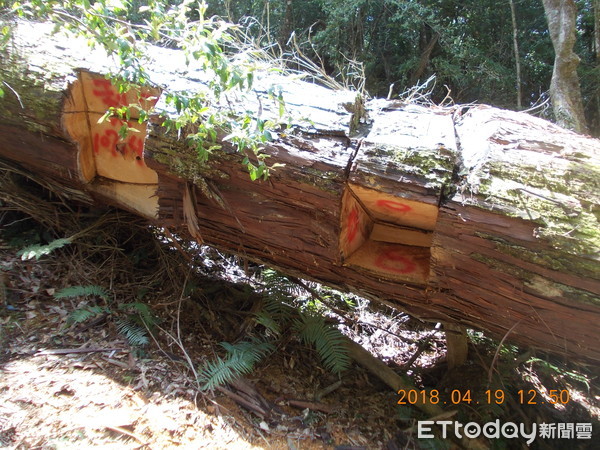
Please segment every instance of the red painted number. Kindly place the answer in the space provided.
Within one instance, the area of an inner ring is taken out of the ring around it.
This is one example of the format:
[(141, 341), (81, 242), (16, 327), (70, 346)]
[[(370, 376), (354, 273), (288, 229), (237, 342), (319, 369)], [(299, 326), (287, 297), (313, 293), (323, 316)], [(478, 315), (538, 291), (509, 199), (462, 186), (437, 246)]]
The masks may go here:
[(110, 149), (116, 157), (116, 146), (119, 139), (118, 133), (114, 129), (109, 129), (105, 130), (103, 134), (97, 133), (94, 134), (94, 149), (95, 153), (99, 153), (101, 148), (105, 148)]
[(97, 97), (101, 99), (105, 106), (110, 107), (119, 107), (127, 105), (125, 92), (120, 94), (116, 92), (114, 87), (109, 80), (93, 79), (93, 84), (96, 89), (92, 89), (92, 94)]

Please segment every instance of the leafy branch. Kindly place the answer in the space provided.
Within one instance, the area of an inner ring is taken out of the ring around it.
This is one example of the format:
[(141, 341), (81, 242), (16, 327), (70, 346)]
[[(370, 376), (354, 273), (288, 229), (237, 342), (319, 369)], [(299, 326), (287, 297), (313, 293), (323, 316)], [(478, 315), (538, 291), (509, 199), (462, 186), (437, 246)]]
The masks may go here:
[[(138, 86), (153, 85), (147, 66), (151, 63), (150, 44), (182, 50), (187, 68), (199, 70), (207, 76), (207, 84), (193, 91), (178, 91), (168, 90), (163, 93), (166, 106), (160, 113), (163, 119), (162, 125), (170, 131), (186, 130), (187, 144), (194, 148), (201, 163), (206, 162), (212, 152), (221, 148), (217, 137), (225, 135), (224, 141), (232, 142), (237, 151), (244, 154), (243, 161), (253, 180), (260, 178), (266, 179), (273, 166), (267, 165), (263, 147), (275, 138), (275, 132), (286, 111), (282, 95), (271, 96), (278, 105), (279, 117), (275, 120), (265, 120), (260, 117), (262, 111), (239, 113), (223, 107), (223, 97), (235, 91), (246, 92), (251, 90), (259, 63), (252, 59), (252, 51), (234, 53), (227, 50), (236, 48), (236, 26), (215, 17), (206, 18), (207, 5), (205, 1), (185, 0), (179, 5), (172, 5), (166, 0), (148, 0), (145, 6), (123, 0), (29, 0), (13, 2), (12, 13), (18, 17), (33, 20), (50, 20), (60, 29), (86, 38), (92, 47), (100, 46), (118, 62), (118, 72), (108, 75), (121, 93)], [(139, 120), (143, 121), (157, 111), (142, 108), (137, 104), (108, 110), (105, 117), (129, 117), (131, 107), (139, 112)]]

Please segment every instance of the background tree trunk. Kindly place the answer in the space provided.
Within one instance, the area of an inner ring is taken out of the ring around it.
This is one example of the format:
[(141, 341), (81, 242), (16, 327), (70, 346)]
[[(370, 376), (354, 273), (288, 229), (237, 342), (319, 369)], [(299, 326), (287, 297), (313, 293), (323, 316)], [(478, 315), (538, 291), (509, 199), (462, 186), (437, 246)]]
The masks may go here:
[(515, 9), (514, 0), (509, 0), (510, 7), (511, 11), (511, 16), (513, 32), (513, 43), (515, 59), (516, 80), (517, 100), (517, 107), (519, 110), (522, 109), (522, 103), (521, 80), (521, 72), (519, 51), (518, 40), (518, 32)]
[(285, 0), (285, 10), (283, 19), (283, 23), (281, 29), (279, 33), (279, 44), (281, 48), (285, 48), (287, 43), (290, 38), (291, 34), (294, 29), (293, 24), (293, 7), (292, 0)]
[(418, 65), (412, 73), (409, 85), (412, 86), (416, 85), (425, 72), (428, 65), (429, 65), (431, 54), (440, 36), (438, 32), (435, 32), (432, 36), (428, 31), (431, 29), (428, 25), (424, 24), (422, 28), (420, 42), (421, 54)]
[(577, 8), (574, 0), (543, 0), (544, 8), (551, 39), (555, 50), (555, 57), (550, 92), (555, 118), (559, 125), (581, 133), (587, 133), (588, 130), (585, 119), (577, 69), (580, 59), (573, 51), (576, 39), (576, 28)]
[(594, 10), (594, 38), (595, 52), (597, 65), (600, 65), (600, 0), (594, 0), (593, 6)]
[(595, 59), (595, 72), (597, 75), (594, 94), (593, 95), (593, 102), (595, 105), (595, 110), (592, 116), (592, 123), (589, 124), (595, 137), (600, 137), (600, 0), (593, 0), (594, 24), (594, 41)]

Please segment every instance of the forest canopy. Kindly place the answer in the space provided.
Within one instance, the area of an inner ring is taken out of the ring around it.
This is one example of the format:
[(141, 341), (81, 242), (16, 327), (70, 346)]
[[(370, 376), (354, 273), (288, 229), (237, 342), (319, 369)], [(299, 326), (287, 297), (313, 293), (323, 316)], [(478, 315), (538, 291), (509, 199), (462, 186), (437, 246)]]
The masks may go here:
[[(250, 32), (268, 42), (277, 42), (284, 51), (292, 51), (295, 45), (334, 76), (348, 81), (364, 75), (368, 92), (375, 96), (397, 95), (434, 74), (433, 101), (442, 101), (448, 93), (456, 103), (479, 102), (510, 109), (529, 108), (547, 101), (555, 55), (542, 0), (497, 1), (493, 0), (292, 0), (246, 1), (213, 0), (209, 2), (209, 13), (226, 15), (231, 21), (245, 23)], [(600, 62), (598, 44), (598, 25), (600, 2), (596, 0), (577, 0), (577, 23), (575, 52), (580, 58), (579, 75), (587, 122), (594, 135), (600, 134)], [(517, 99), (516, 75), (515, 42), (517, 42), (520, 68), (520, 99)], [(356, 73), (357, 65), (350, 62), (359, 62), (364, 73)], [(511, 2), (514, 7), (514, 23), (511, 15)], [(547, 118), (552, 110), (546, 109)]]
[[(275, 57), (284, 59), (291, 54), (302, 55), (335, 79), (348, 86), (366, 90), (371, 96), (394, 97), (435, 76), (429, 87), (434, 103), (450, 98), (456, 103), (479, 102), (510, 109), (526, 109), (542, 105), (537, 112), (546, 118), (553, 118), (548, 102), (555, 55), (542, 0), (344, 0), (207, 0), (205, 17), (216, 15), (240, 26), (243, 32), (261, 47), (269, 49)], [(576, 0), (576, 40), (574, 52), (581, 60), (577, 68), (588, 129), (595, 136), (600, 135), (600, 10), (600, 0)], [(101, 6), (117, 12), (121, 20), (138, 24), (152, 24), (160, 14), (173, 14), (185, 5), (197, 5), (188, 9), (189, 20), (198, 20), (198, 3), (186, 0), (149, 0), (47, 1), (31, 0), (26, 2), (5, 3), (3, 16), (12, 9), (35, 10), (37, 15), (51, 14), (56, 5), (77, 14), (88, 8)], [(573, 3), (573, 0), (563, 0), (557, 3)]]

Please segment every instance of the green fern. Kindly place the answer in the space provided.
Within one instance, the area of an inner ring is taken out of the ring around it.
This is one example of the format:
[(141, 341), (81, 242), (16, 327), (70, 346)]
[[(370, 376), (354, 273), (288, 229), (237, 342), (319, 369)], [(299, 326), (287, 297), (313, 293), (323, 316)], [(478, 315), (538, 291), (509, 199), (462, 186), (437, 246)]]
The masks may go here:
[(147, 330), (134, 323), (128, 318), (119, 318), (114, 319), (118, 332), (124, 335), (131, 346), (140, 347), (147, 345), (149, 341), (147, 333)]
[(277, 297), (284, 296), (289, 297), (299, 295), (304, 291), (296, 284), (290, 281), (289, 278), (279, 272), (272, 269), (266, 269), (262, 271), (262, 279), (268, 293)]
[(282, 328), (286, 328), (288, 323), (297, 313), (295, 309), (288, 305), (289, 299), (288, 295), (284, 293), (280, 293), (280, 295), (274, 295), (273, 293), (263, 298), (263, 304), (261, 310), (255, 314), (255, 322), (262, 325), (275, 336), (280, 336)]
[(224, 342), (220, 344), (228, 352), (225, 358), (218, 357), (213, 361), (209, 361), (205, 363), (199, 376), (199, 381), (203, 384), (201, 389), (205, 390), (213, 389), (217, 387), (231, 382), (240, 376), (249, 373), (253, 370), (255, 363), (261, 359), (268, 353), (274, 352), (274, 344), (256, 338), (252, 338), (248, 341), (244, 341), (232, 344)]
[[(81, 323), (101, 314), (108, 314), (114, 322), (119, 333), (123, 334), (131, 345), (137, 347), (141, 347), (147, 345), (149, 341), (146, 327), (150, 328), (157, 322), (151, 311), (150, 307), (146, 304), (135, 302), (133, 303), (123, 303), (118, 306), (118, 311), (111, 310), (110, 308), (98, 306), (87, 306), (76, 310), (71, 313), (67, 320), (67, 325)], [(73, 286), (62, 289), (53, 294), (55, 298), (68, 298), (77, 297), (96, 296), (108, 301), (110, 296), (105, 289), (97, 285), (89, 285), (85, 286)]]
[(310, 309), (310, 313), (299, 311), (289, 305), (293, 302), (290, 297), (304, 291), (299, 285), (280, 273), (271, 269), (263, 270), (264, 292), (268, 294), (264, 301), (264, 307), (256, 315), (256, 322), (264, 326), (274, 334), (279, 335), (281, 329), (287, 329), (291, 325), (305, 343), (315, 347), (324, 364), (325, 368), (337, 374), (342, 372), (350, 366), (350, 358), (344, 342), (344, 336), (335, 328), (326, 324), (324, 319), (317, 311), (321, 309), (317, 300), (305, 303), (305, 309)]
[[(303, 313), (293, 306), (294, 297), (305, 291), (299, 285), (283, 275), (271, 269), (265, 269), (262, 275), (264, 285), (261, 290), (264, 295), (262, 308), (254, 316), (255, 322), (266, 328), (267, 333), (279, 340), (283, 336), (283, 330), (295, 330), (304, 342), (315, 347), (326, 368), (334, 373), (338, 374), (350, 367), (350, 360), (343, 336), (337, 329), (325, 323), (325, 319), (316, 313)], [(226, 357), (217, 357), (203, 365), (198, 380), (202, 385), (202, 389), (207, 390), (231, 382), (240, 376), (251, 372), (256, 362), (263, 358), (268, 353), (274, 351), (274, 345), (266, 339), (253, 338), (248, 341), (239, 342), (235, 344), (220, 343), (227, 352)]]
[(321, 358), (325, 367), (333, 373), (338, 374), (347, 369), (350, 365), (350, 358), (346, 347), (344, 344), (344, 337), (339, 330), (325, 323), (325, 319), (321, 316), (309, 314), (301, 314), (299, 319), (294, 320), (294, 328), (306, 344), (315, 346), (317, 352)]
[(77, 309), (70, 314), (67, 319), (67, 325), (71, 325), (85, 322), (85, 321), (103, 314), (110, 314), (110, 309), (98, 306), (91, 306)]
[(66, 245), (71, 243), (71, 238), (61, 238), (53, 241), (46, 245), (34, 244), (20, 250), (17, 254), (23, 260), (29, 260), (35, 258), (37, 261), (42, 256), (49, 254), (53, 251)]
[(255, 316), (255, 320), (258, 324), (262, 325), (270, 332), (274, 335), (278, 337), (281, 335), (281, 327), (279, 323), (274, 319), (274, 317), (265, 311), (259, 311)]
[(152, 313), (151, 308), (146, 304), (138, 302), (132, 303), (124, 303), (119, 305), (119, 309), (123, 311), (128, 312), (128, 316), (132, 321), (137, 322), (141, 325), (146, 327), (151, 328), (157, 323), (157, 319)]
[(54, 297), (58, 299), (63, 298), (83, 297), (90, 296), (97, 296), (107, 301), (109, 300), (109, 296), (105, 289), (100, 286), (96, 285), (89, 285), (85, 286), (73, 286), (64, 288), (54, 293)]

